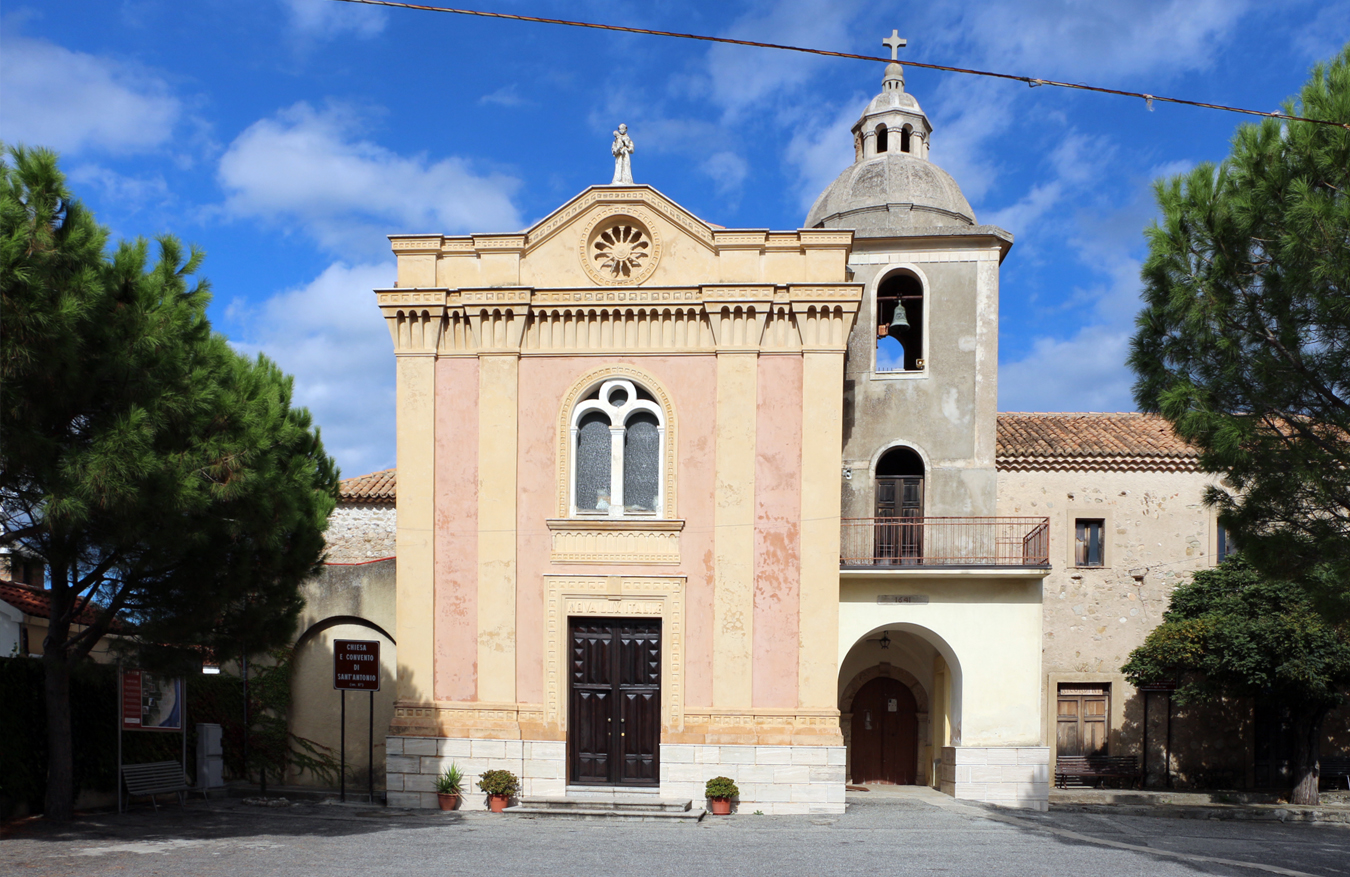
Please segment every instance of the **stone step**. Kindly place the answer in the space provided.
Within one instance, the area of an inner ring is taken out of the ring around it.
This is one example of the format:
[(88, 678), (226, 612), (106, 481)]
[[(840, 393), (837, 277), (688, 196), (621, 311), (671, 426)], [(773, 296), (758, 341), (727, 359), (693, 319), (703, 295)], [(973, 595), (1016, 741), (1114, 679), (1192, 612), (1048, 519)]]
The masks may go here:
[(684, 820), (698, 822), (706, 812), (701, 808), (694, 809), (690, 799), (665, 799), (645, 794), (629, 796), (618, 795), (608, 798), (591, 798), (543, 796), (523, 797), (518, 805), (506, 808), (505, 812), (523, 816), (567, 817), (581, 819), (612, 819), (632, 821)]

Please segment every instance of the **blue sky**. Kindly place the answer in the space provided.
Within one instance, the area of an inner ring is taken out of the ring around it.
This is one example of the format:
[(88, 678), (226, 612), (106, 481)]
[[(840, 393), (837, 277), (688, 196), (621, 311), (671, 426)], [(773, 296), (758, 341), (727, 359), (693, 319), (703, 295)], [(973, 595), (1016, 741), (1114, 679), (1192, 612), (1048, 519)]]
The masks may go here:
[[(393, 356), (370, 289), (393, 284), (386, 233), (514, 231), (534, 222), (588, 185), (609, 182), (609, 132), (625, 121), (636, 143), (634, 174), (709, 221), (731, 226), (797, 228), (816, 195), (853, 159), (849, 128), (880, 84), (882, 65), (737, 47), (310, 0), (9, 0), (0, 19), (0, 140), (57, 148), (77, 193), (120, 238), (171, 233), (206, 249), (214, 325), (244, 351), (264, 351), (296, 376), (296, 401), (311, 408), (346, 476), (393, 465)], [(1002, 267), (1000, 407), (1004, 410), (1129, 410), (1131, 377), (1123, 363), (1138, 299), (1142, 230), (1153, 215), (1150, 181), (1224, 155), (1239, 116), (1112, 97), (908, 68), (906, 82), (934, 123), (931, 158), (960, 182), (980, 221), (1007, 227), (1018, 241)], [(901, 57), (1272, 110), (1298, 90), (1313, 62), (1330, 57), (1350, 36), (1350, 1), (1155, 0), (1007, 2), (555, 0), (477, 0), (474, 8), (677, 30), (872, 54), (894, 27), (910, 41)]]

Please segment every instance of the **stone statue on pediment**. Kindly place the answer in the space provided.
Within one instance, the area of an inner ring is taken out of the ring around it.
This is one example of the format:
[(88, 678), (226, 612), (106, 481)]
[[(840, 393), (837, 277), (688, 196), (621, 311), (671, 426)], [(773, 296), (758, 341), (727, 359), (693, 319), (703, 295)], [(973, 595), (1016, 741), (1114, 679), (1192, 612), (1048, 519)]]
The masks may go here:
[(617, 130), (613, 132), (612, 154), (615, 160), (615, 167), (613, 179), (610, 185), (632, 184), (631, 155), (634, 150), (634, 143), (627, 133), (627, 124), (620, 124)]

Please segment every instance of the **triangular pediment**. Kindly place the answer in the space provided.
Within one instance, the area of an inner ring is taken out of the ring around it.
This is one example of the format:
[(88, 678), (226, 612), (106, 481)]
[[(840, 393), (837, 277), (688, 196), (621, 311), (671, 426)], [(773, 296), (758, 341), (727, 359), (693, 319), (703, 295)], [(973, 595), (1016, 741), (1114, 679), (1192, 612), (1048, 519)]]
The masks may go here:
[(591, 186), (524, 232), (520, 261), (520, 284), (535, 288), (654, 286), (691, 286), (717, 277), (718, 245), (713, 227), (648, 185)]
[(538, 247), (562, 230), (592, 214), (597, 207), (621, 207), (647, 208), (685, 231), (693, 238), (703, 243), (710, 249), (714, 248), (713, 227), (654, 188), (647, 185), (633, 185), (613, 186), (597, 185), (586, 189), (526, 230), (526, 252)]

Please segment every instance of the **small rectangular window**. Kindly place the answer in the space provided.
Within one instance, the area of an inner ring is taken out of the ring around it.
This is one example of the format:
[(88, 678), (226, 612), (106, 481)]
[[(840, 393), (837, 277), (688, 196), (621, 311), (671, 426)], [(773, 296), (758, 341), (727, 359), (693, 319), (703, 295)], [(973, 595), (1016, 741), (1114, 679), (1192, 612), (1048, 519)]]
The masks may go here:
[(1217, 530), (1217, 543), (1216, 562), (1222, 562), (1235, 551), (1230, 538), (1226, 530), (1223, 526), (1219, 526)]
[(1076, 523), (1075, 544), (1075, 565), (1081, 567), (1095, 567), (1104, 565), (1104, 550), (1103, 541), (1104, 519), (1077, 519)]

